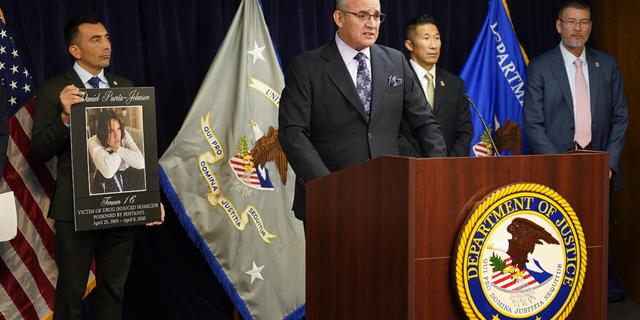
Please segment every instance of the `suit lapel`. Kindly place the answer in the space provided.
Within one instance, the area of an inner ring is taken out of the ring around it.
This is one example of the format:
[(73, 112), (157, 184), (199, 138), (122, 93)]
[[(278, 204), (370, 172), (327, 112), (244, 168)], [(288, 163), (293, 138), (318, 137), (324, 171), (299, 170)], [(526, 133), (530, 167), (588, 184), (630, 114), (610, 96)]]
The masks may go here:
[(384, 53), (374, 44), (371, 48), (371, 58), (372, 80), (372, 90), (371, 113), (371, 118), (374, 117), (379, 107), (380, 103), (386, 92), (386, 88), (388, 87), (388, 75), (391, 75), (387, 67), (393, 64)]
[(572, 96), (568, 77), (567, 76), (567, 72), (561, 52), (560, 47), (556, 47), (555, 51), (551, 58), (550, 68), (565, 99), (567, 107), (570, 108), (570, 114), (574, 115), (573, 114), (573, 109), (574, 109)]
[(350, 101), (352, 105), (361, 115), (366, 122), (366, 115), (364, 110), (364, 106), (358, 95), (356, 88), (340, 54), (334, 38), (325, 48), (322, 54), (323, 58), (328, 60), (323, 69), (327, 75), (346, 98)]
[(595, 114), (596, 102), (597, 97), (598, 87), (600, 83), (600, 71), (599, 62), (594, 52), (589, 48), (585, 46), (586, 53), (588, 66), (589, 78), (589, 85), (590, 101), (591, 115)]
[(426, 98), (426, 92), (425, 94), (424, 89), (416, 72), (414, 68), (412, 63), (408, 63), (409, 67), (412, 72), (412, 73), (417, 81), (419, 85), (420, 86), (418, 86), (425, 96)]
[(66, 73), (67, 81), (68, 85), (75, 85), (76, 87), (81, 89), (86, 88), (85, 84), (82, 82), (72, 65), (72, 67), (68, 69)]

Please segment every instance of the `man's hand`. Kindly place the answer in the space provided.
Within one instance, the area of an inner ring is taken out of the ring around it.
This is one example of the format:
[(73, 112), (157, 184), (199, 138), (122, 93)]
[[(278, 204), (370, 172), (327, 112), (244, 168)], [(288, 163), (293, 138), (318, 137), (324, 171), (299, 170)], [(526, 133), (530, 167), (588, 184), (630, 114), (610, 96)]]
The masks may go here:
[(146, 224), (146, 226), (156, 226), (161, 225), (164, 221), (165, 216), (165, 212), (164, 207), (162, 203), (160, 203), (161, 207), (161, 221), (150, 223)]
[(85, 93), (81, 91), (74, 85), (68, 85), (61, 91), (60, 95), (60, 99), (62, 106), (63, 110), (62, 115), (62, 119), (65, 124), (69, 124), (70, 113), (70, 109), (71, 105), (85, 101), (83, 97)]

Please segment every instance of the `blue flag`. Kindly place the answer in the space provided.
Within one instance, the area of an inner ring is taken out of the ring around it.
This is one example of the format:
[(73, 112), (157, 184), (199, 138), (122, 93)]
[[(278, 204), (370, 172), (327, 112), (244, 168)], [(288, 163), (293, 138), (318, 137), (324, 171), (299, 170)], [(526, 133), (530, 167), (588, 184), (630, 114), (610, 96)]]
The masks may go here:
[[(528, 60), (524, 51), (519, 44), (511, 22), (506, 2), (502, 0), (489, 0), (489, 10), (486, 20), (459, 76), (464, 79), (467, 86), (467, 92), (489, 127), (497, 148), (504, 155), (519, 155), (528, 153), (528, 144), (522, 128), (522, 111), (525, 88), (526, 72)], [(471, 155), (482, 156), (488, 156), (492, 155), (491, 141), (484, 131), (484, 127), (479, 117), (472, 117), (474, 129), (474, 136), (472, 140)]]

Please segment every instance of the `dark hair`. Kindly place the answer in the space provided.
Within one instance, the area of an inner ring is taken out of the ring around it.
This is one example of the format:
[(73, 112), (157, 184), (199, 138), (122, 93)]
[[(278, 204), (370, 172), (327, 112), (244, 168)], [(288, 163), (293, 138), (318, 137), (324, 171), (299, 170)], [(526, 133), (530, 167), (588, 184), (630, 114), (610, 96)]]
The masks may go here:
[(415, 34), (412, 38), (409, 33), (416, 32), (418, 26), (427, 25), (427, 24), (431, 24), (437, 27), (437, 23), (433, 17), (427, 14), (423, 14), (423, 15), (417, 17), (413, 19), (408, 22), (405, 28), (405, 40), (410, 40), (411, 42), (415, 38)]
[(116, 119), (120, 125), (121, 135), (121, 139), (124, 138), (124, 128), (122, 122), (117, 115), (113, 110), (109, 109), (101, 112), (98, 118), (96, 133), (98, 139), (103, 146), (104, 147), (109, 147), (108, 141), (109, 139), (109, 132), (111, 121), (112, 119)]
[(64, 29), (64, 37), (66, 45), (69, 47), (72, 45), (77, 45), (78, 40), (79, 28), (78, 28), (82, 23), (96, 24), (101, 23), (99, 14), (87, 13), (83, 13), (73, 17), (65, 24)]
[(559, 10), (558, 19), (563, 19), (563, 15), (565, 10), (569, 8), (571, 8), (590, 11), (589, 12), (590, 16), (591, 14), (591, 10), (589, 6), (585, 2), (578, 0), (571, 0), (564, 3)]

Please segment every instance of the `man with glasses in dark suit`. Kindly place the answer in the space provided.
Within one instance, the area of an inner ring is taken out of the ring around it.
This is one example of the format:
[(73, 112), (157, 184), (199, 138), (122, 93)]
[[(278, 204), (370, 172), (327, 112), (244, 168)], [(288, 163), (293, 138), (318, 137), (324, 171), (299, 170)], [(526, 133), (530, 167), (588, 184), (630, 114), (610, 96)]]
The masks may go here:
[(309, 181), (347, 167), (384, 155), (399, 155), (398, 140), (401, 119), (404, 113), (409, 121), (410, 131), (422, 149), (424, 157), (446, 157), (445, 146), (439, 126), (402, 53), (396, 50), (375, 44), (379, 28), (385, 17), (380, 11), (380, 3), (376, 0), (338, 0), (333, 16), (339, 30), (328, 44), (303, 54), (292, 60), (285, 76), (285, 85), (280, 103), (279, 120), (279, 140), (288, 160), (297, 176), (294, 203), (295, 216), (305, 221), (305, 185)]
[[(561, 43), (555, 48), (532, 60), (529, 65), (523, 107), (523, 128), (528, 139), (531, 154), (557, 154), (576, 149), (605, 151), (609, 152), (610, 162), (609, 178), (610, 182), (610, 222), (613, 215), (613, 201), (614, 191), (622, 187), (621, 159), (628, 125), (628, 108), (624, 92), (622, 75), (614, 56), (586, 46), (592, 26), (590, 7), (581, 1), (568, 1), (561, 8), (555, 25), (561, 36)], [(609, 302), (621, 300), (628, 292), (609, 262)]]

